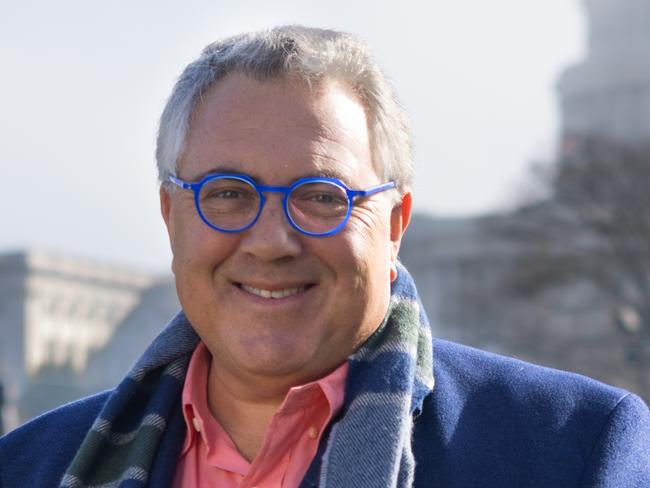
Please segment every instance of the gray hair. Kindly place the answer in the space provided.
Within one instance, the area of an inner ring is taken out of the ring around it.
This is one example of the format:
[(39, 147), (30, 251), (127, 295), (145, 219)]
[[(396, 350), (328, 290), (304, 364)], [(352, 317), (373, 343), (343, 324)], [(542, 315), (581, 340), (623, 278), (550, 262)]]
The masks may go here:
[(156, 156), (160, 182), (164, 184), (170, 174), (176, 174), (177, 163), (183, 152), (188, 133), (192, 113), (201, 97), (211, 86), (230, 73), (237, 72), (261, 81), (286, 78), (302, 80), (311, 85), (327, 79), (334, 79), (347, 85), (359, 96), (366, 109), (372, 157), (385, 181), (394, 180), (401, 195), (410, 188), (413, 175), (412, 149), (409, 121), (392, 88), (363, 42), (349, 34), (337, 31), (297, 26), (283, 26), (269, 30), (238, 35), (207, 45), (199, 58), (187, 66), (176, 83), (161, 117), (157, 141)]

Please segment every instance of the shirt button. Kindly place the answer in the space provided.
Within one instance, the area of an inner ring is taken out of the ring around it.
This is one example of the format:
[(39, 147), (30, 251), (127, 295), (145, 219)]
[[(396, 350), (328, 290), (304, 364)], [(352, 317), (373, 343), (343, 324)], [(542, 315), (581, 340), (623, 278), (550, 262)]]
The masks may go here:
[(201, 426), (198, 418), (197, 417), (193, 417), (192, 421), (194, 428), (196, 431), (197, 432), (201, 432)]
[(318, 435), (318, 430), (314, 427), (313, 426), (308, 429), (308, 434), (311, 439), (316, 439)]

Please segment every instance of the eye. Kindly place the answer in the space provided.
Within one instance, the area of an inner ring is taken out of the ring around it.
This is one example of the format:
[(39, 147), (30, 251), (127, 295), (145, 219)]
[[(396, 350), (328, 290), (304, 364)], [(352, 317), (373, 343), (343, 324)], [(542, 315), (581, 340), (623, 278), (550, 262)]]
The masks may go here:
[(310, 204), (329, 205), (347, 205), (347, 196), (343, 190), (337, 186), (331, 184), (316, 182), (318, 183), (307, 183), (295, 189), (291, 195), (292, 199)]
[(256, 194), (255, 189), (248, 183), (237, 179), (229, 178), (220, 178), (208, 182), (203, 186), (200, 195), (202, 200), (219, 201), (229, 200), (256, 199)]
[(218, 227), (229, 229), (241, 227), (243, 222), (247, 223), (249, 216), (254, 215), (259, 206), (259, 197), (254, 187), (247, 182), (237, 178), (217, 178), (204, 183), (199, 198), (199, 205), (200, 211), (205, 218)]
[[(314, 227), (314, 222), (318, 220), (326, 220), (337, 219), (345, 215), (348, 209), (348, 202), (347, 195), (344, 190), (337, 185), (325, 182), (309, 182), (301, 185), (294, 190), (290, 196), (289, 203), (289, 210), (294, 220), (298, 221), (307, 228)], [(312, 220), (308, 223), (304, 222), (306, 218)]]
[(314, 192), (311, 194), (305, 195), (305, 198), (312, 201), (316, 203), (334, 203), (338, 200), (339, 201), (341, 199), (336, 197), (338, 196), (330, 192), (324, 192), (318, 193)]
[(227, 189), (225, 190), (214, 190), (207, 194), (205, 198), (235, 199), (243, 198), (247, 196), (242, 191), (238, 190)]
[(299, 199), (307, 204), (326, 206), (347, 206), (347, 200), (345, 195), (335, 191), (309, 191), (311, 192), (306, 192), (300, 195)]

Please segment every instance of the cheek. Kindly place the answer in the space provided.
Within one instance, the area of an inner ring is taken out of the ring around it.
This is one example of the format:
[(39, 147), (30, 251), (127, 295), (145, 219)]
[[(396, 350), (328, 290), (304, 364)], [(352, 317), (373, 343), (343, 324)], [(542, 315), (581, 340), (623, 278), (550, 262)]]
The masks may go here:
[(390, 249), (390, 214), (382, 211), (384, 209), (373, 209), (359, 208), (351, 217), (347, 227), (349, 228), (353, 246), (360, 254), (365, 255), (367, 259), (371, 260), (387, 254)]
[(374, 281), (383, 279), (384, 274), (388, 275), (390, 268), (390, 243), (389, 228), (381, 217), (378, 212), (372, 212), (364, 209), (360, 209), (352, 215), (344, 232), (345, 242), (345, 254), (347, 258), (347, 262), (343, 264), (347, 269), (355, 286), (367, 290), (369, 286), (373, 286)]
[(216, 268), (231, 254), (236, 245), (238, 235), (223, 234), (207, 227), (201, 220), (190, 215), (184, 218), (178, 217), (174, 224), (174, 233), (172, 237), (172, 249), (173, 253), (172, 270), (177, 277), (183, 276), (185, 281), (195, 276), (200, 276), (213, 273)]

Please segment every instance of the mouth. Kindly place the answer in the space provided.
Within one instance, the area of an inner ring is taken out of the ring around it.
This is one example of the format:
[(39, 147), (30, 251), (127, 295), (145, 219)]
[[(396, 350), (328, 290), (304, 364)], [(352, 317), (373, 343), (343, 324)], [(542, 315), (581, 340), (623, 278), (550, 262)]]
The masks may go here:
[(290, 297), (296, 295), (305, 291), (313, 286), (311, 284), (272, 290), (250, 286), (242, 283), (238, 283), (237, 286), (244, 291), (253, 295), (268, 299), (280, 299)]

